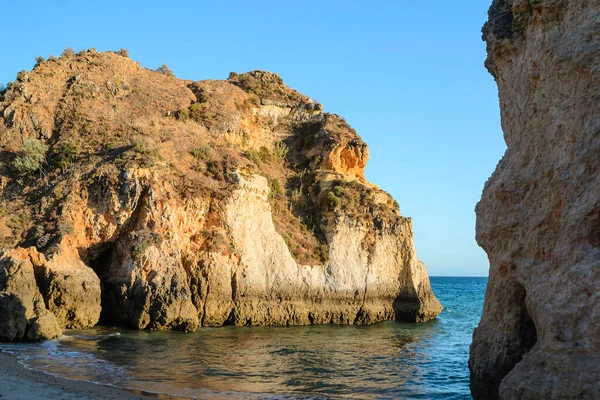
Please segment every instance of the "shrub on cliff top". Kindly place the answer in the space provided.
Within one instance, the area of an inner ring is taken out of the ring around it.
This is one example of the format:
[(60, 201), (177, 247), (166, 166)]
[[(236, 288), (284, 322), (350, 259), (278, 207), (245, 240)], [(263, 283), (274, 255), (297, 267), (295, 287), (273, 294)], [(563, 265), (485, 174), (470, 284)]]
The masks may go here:
[(22, 70), (18, 72), (16, 78), (17, 81), (22, 82), (24, 81), (27, 74), (28, 73), (24, 70)]
[(129, 51), (126, 49), (122, 48), (114, 53), (123, 57), (129, 58)]
[(168, 76), (174, 76), (174, 74), (166, 64), (163, 64), (156, 69), (156, 72), (161, 73)]
[(61, 55), (62, 56), (66, 57), (73, 56), (75, 54), (75, 50), (71, 47), (68, 47), (64, 49)]
[(40, 56), (39, 56), (35, 58), (36, 62), (34, 66), (34, 68), (38, 67), (40, 65), (45, 62), (45, 61), (44, 57)]
[(25, 141), (18, 152), (14, 161), (13, 165), (20, 174), (31, 175), (40, 169), (45, 161), (45, 155), (48, 150), (48, 146), (39, 140), (33, 139)]

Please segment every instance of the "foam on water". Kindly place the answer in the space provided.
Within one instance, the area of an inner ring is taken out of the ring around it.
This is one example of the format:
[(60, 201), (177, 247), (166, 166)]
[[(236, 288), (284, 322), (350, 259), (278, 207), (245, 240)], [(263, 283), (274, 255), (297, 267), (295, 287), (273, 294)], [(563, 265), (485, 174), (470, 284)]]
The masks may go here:
[(427, 398), (460, 399), (469, 398), (468, 350), (472, 333), (481, 315), (486, 278), (435, 278), (430, 279), (435, 293), (446, 308), (436, 320), (421, 324), (389, 322), (368, 326), (247, 327), (203, 328), (194, 333), (131, 331), (113, 328), (96, 328), (85, 331), (70, 331), (59, 339), (38, 344), (1, 344), (1, 350), (15, 354), (25, 366), (57, 376), (164, 394), (203, 399), (221, 398), (225, 395), (232, 398), (313, 399), (342, 397), (349, 398)]

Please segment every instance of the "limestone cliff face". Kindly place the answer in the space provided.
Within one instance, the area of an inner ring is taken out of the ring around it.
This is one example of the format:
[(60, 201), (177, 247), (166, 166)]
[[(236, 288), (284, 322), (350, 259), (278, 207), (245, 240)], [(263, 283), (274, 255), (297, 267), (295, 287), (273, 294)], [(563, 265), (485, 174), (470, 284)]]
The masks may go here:
[[(0, 280), (0, 306), (11, 310), (9, 320), (0, 315), (0, 339), (36, 339), (56, 336), (61, 328), (86, 328), (100, 322), (121, 324), (140, 329), (174, 329), (192, 332), (200, 326), (240, 325), (343, 324), (371, 323), (391, 319), (424, 321), (435, 317), (442, 308), (431, 291), (425, 267), (415, 256), (411, 220), (401, 215), (397, 203), (386, 193), (363, 179), (369, 153), (366, 145), (341, 117), (322, 112), (322, 106), (286, 86), (278, 75), (262, 71), (231, 75), (227, 81), (181, 81), (170, 75), (148, 70), (122, 56), (92, 50), (39, 63), (31, 73), (23, 72), (1, 95), (0, 118), (0, 182), (3, 211), (0, 215), (2, 245), (9, 249), (0, 258), (2, 271), (12, 271), (18, 265), (30, 274), (19, 278), (24, 291)], [(33, 328), (41, 320), (48, 326)]]
[(490, 8), (489, 19), (482, 30), (489, 50), (486, 65), (498, 84), (503, 128), (507, 151), (487, 184), (477, 208), (477, 240), (490, 257), (490, 274), (482, 320), (474, 333), (469, 362), (472, 394), (478, 399), (568, 399), (600, 399), (600, 208), (600, 1), (510, 0), (495, 0)]

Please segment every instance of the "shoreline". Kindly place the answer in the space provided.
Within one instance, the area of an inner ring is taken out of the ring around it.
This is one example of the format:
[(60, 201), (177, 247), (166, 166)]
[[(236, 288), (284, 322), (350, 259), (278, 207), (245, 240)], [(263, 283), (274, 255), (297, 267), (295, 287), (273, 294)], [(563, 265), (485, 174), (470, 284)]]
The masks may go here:
[(86, 381), (72, 380), (53, 376), (46, 373), (33, 370), (26, 368), (18, 361), (17, 356), (0, 350), (0, 398), (12, 400), (26, 400), (34, 398), (43, 399), (51, 399), (74, 400), (83, 399), (87, 400), (132, 399), (177, 399), (172, 396), (128, 389), (124, 389)]

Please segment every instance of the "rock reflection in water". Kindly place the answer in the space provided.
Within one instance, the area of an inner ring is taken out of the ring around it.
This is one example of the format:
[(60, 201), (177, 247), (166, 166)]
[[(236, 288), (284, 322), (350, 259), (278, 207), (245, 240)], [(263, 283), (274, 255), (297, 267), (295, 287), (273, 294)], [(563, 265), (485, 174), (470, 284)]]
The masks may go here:
[(149, 384), (156, 386), (166, 385), (183, 390), (195, 389), (208, 389), (219, 392), (287, 393), (354, 395), (390, 392), (390, 384), (406, 389), (405, 384), (406, 378), (417, 374), (418, 364), (426, 360), (414, 360), (424, 357), (428, 337), (435, 328), (436, 322), (421, 325), (386, 323), (370, 326), (316, 326), (279, 328), (267, 327), (236, 327), (204, 328), (193, 334), (184, 334), (153, 332), (122, 332), (117, 341), (114, 336), (106, 340), (108, 334), (115, 333), (114, 329), (96, 329), (92, 332), (72, 332), (70, 340), (60, 340), (60, 346), (79, 352), (85, 350), (94, 353), (97, 358), (114, 365), (126, 367), (133, 375), (127, 386), (148, 389)]

